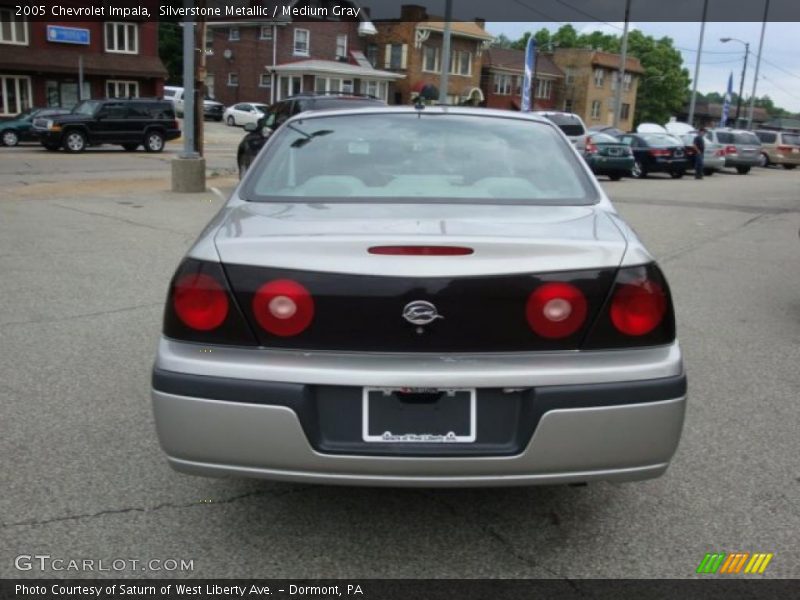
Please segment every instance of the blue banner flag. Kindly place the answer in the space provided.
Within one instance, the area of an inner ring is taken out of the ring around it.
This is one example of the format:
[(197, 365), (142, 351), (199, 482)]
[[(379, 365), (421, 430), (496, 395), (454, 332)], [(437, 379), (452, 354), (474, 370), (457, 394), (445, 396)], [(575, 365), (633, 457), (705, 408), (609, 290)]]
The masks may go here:
[(732, 100), (733, 88), (733, 73), (731, 72), (728, 82), (727, 90), (724, 99), (721, 116), (720, 127), (725, 127), (727, 124), (730, 108)]
[(533, 78), (533, 74), (535, 70), (536, 50), (536, 42), (531, 34), (527, 42), (525, 57), (524, 79), (522, 88), (521, 111), (526, 112), (532, 110), (531, 101)]

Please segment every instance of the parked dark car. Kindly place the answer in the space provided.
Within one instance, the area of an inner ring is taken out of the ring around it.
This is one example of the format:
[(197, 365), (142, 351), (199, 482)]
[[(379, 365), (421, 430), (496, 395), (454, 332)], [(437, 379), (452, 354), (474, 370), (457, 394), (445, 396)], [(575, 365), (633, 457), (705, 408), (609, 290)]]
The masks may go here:
[(136, 150), (142, 144), (147, 152), (162, 152), (166, 141), (178, 138), (181, 133), (176, 119), (173, 103), (167, 100), (138, 98), (125, 99), (83, 100), (69, 114), (34, 119), (34, 128), (42, 145), (48, 150), (55, 151), (62, 147), (69, 152), (81, 152), (90, 146), (98, 146), (104, 144), (118, 144), (128, 151)]
[(0, 122), (0, 145), (9, 146), (16, 146), (19, 142), (32, 141), (37, 141), (37, 137), (33, 130), (33, 120), (38, 117), (52, 116), (70, 113), (69, 109), (58, 107), (50, 107), (48, 108), (31, 108), (17, 115), (10, 120)]
[(659, 172), (669, 173), (672, 178), (678, 179), (683, 177), (689, 165), (686, 155), (684, 144), (681, 140), (669, 134), (655, 133), (640, 133), (634, 134), (630, 133), (620, 136), (620, 140), (631, 147), (634, 157), (634, 165), (631, 171), (632, 176), (638, 178), (646, 178), (650, 173)]
[(606, 133), (594, 133), (586, 136), (585, 145), (582, 155), (595, 175), (607, 175), (612, 181), (618, 181), (624, 176), (629, 175), (634, 167), (634, 159), (630, 147), (615, 137)]
[(246, 134), (240, 143), (237, 152), (237, 163), (241, 179), (270, 135), (289, 118), (299, 113), (311, 110), (327, 110), (350, 109), (363, 107), (386, 106), (385, 102), (372, 96), (348, 94), (337, 95), (329, 94), (305, 93), (290, 97), (271, 105), (263, 118), (259, 119), (257, 124), (249, 124), (245, 126)]

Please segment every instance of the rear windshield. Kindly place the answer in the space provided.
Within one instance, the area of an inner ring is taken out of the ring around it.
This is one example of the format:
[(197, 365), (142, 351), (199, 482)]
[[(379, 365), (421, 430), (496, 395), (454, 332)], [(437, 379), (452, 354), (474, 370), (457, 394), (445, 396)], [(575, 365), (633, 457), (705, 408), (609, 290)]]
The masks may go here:
[(590, 139), (593, 143), (598, 144), (617, 143), (621, 143), (620, 140), (608, 134), (602, 133), (594, 133), (596, 134), (591, 134)]
[(169, 89), (165, 89), (164, 92), (164, 96), (165, 98), (169, 98), (174, 96), (176, 92), (176, 90)]
[(567, 136), (577, 136), (585, 134), (585, 129), (580, 120), (573, 115), (552, 113), (543, 115), (559, 127)]
[(769, 132), (757, 132), (756, 134), (760, 141), (764, 143), (774, 143), (777, 138), (777, 134)]
[(681, 140), (671, 135), (665, 134), (639, 134), (650, 146), (658, 147), (681, 146), (684, 144)]
[(330, 201), (355, 202), (415, 202), (518, 203), (572, 205), (593, 204), (598, 200), (588, 177), (566, 142), (549, 125), (520, 119), (434, 113), (382, 113), (302, 118), (282, 126), (270, 141), (266, 151), (252, 167), (243, 194), (248, 200), (285, 202)]
[(740, 144), (756, 145), (760, 145), (760, 141), (754, 133), (750, 132), (738, 132), (734, 133), (734, 137), (735, 143)]
[(790, 134), (784, 133), (782, 136), (784, 144), (800, 146), (800, 134)]

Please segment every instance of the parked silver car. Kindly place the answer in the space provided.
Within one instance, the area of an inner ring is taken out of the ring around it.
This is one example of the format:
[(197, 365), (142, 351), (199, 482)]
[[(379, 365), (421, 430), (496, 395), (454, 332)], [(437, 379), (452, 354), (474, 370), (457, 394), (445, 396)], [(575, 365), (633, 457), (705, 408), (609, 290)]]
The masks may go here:
[(761, 142), (753, 132), (728, 128), (717, 128), (706, 131), (706, 140), (722, 145), (725, 161), (725, 168), (735, 168), (739, 174), (747, 174), (753, 166), (759, 166), (761, 159)]
[[(704, 175), (710, 176), (719, 171), (725, 167), (725, 161), (724, 148), (722, 145), (710, 140), (706, 136), (705, 145), (703, 167)], [(677, 135), (682, 141), (685, 147), (694, 147), (694, 140), (697, 134), (697, 132)], [(693, 160), (689, 163), (689, 170), (694, 170), (694, 165)]]
[(192, 246), (171, 280), (152, 378), (152, 399), (158, 437), (170, 464), (179, 471), (204, 475), (233, 475), (320, 483), (408, 486), (522, 485), (653, 478), (665, 472), (680, 438), (686, 404), (686, 382), (669, 288), (661, 269), (617, 212), (570, 142), (552, 122), (529, 114), (469, 108), (387, 106), (368, 109), (301, 113), (289, 119), (269, 139), (234, 193)]

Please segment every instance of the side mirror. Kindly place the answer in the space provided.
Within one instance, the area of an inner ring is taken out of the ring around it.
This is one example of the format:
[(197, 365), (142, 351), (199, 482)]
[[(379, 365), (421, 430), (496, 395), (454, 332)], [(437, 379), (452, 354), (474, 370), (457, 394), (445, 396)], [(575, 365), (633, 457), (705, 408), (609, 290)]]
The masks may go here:
[(257, 123), (252, 123), (248, 123), (244, 126), (244, 130), (249, 133), (254, 132), (258, 129)]

